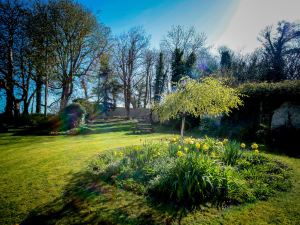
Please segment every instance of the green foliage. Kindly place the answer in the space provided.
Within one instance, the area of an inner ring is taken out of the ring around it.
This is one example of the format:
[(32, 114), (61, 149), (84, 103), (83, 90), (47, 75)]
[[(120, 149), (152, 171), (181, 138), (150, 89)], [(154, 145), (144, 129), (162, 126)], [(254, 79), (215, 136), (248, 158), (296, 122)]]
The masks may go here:
[(59, 118), (61, 121), (61, 127), (59, 127), (63, 130), (70, 130), (70, 129), (78, 127), (83, 121), (85, 113), (85, 111), (84, 107), (77, 103), (73, 103), (67, 106), (63, 109), (61, 111), (59, 114)]
[(95, 115), (96, 109), (97, 106), (93, 103), (83, 98), (78, 98), (74, 100), (73, 99), (73, 103), (77, 103), (81, 105), (84, 108), (85, 112), (85, 116), (88, 118), (93, 116), (94, 113)]
[(240, 144), (237, 142), (233, 141), (224, 145), (224, 151), (222, 157), (223, 163), (224, 161), (226, 165), (230, 165), (233, 166), (235, 165), (237, 160), (241, 158), (242, 154), (242, 151), (240, 149)]
[(147, 143), (140, 146), (135, 146), (99, 155), (90, 165), (90, 171), (98, 176), (103, 180), (110, 182), (123, 189), (139, 194), (149, 195), (158, 200), (166, 201), (170, 201), (185, 207), (192, 207), (209, 202), (218, 206), (223, 205), (250, 202), (260, 199), (265, 199), (273, 195), (278, 191), (287, 191), (290, 187), (289, 170), (285, 165), (270, 158), (254, 150), (242, 150), (239, 143), (225, 139), (221, 141), (211, 138), (197, 139), (191, 138), (181, 139), (175, 137), (170, 139), (168, 143), (163, 142), (159, 143)]
[(266, 99), (271, 98), (278, 97), (283, 98), (283, 97), (287, 100), (291, 100), (296, 99), (300, 97), (300, 81), (298, 80), (288, 80), (284, 81), (275, 83), (269, 83), (265, 82), (261, 83), (246, 83), (240, 86), (239, 89), (241, 93), (250, 98), (255, 98), (258, 100)]
[(173, 53), (172, 58), (171, 68), (172, 72), (171, 81), (175, 83), (179, 82), (180, 79), (185, 76), (185, 63), (183, 58), (183, 54), (184, 54), (183, 50), (176, 48)]
[(271, 145), (273, 150), (279, 149), (285, 153), (297, 155), (297, 145), (299, 133), (297, 130), (290, 127), (283, 127), (272, 130), (270, 128), (272, 116), (275, 110), (279, 108), (284, 103), (289, 102), (294, 105), (300, 104), (300, 81), (295, 80), (291, 81), (284, 81), (276, 83), (247, 83), (240, 86), (238, 88), (241, 94), (244, 105), (240, 110), (235, 110), (227, 117), (223, 117), (221, 126), (218, 135), (230, 135), (231, 138), (236, 138), (240, 140), (258, 140), (261, 142)]
[(225, 86), (219, 81), (213, 78), (205, 78), (200, 82), (193, 80), (187, 81), (186, 85), (178, 87), (178, 91), (170, 94), (166, 97), (164, 101), (156, 110), (158, 114), (161, 121), (167, 120), (171, 118), (175, 118), (180, 115), (187, 113), (196, 117), (200, 117), (206, 115), (215, 116), (219, 115), (223, 113), (228, 114), (232, 108), (236, 108), (240, 105), (242, 105), (242, 101), (240, 99), (240, 95), (238, 91), (232, 88)]
[(161, 95), (164, 91), (166, 76), (167, 74), (164, 67), (164, 57), (162, 52), (160, 52), (158, 61), (156, 67), (156, 73), (154, 91), (154, 101), (156, 102), (160, 102), (161, 98)]
[(184, 157), (179, 157), (169, 169), (165, 170), (163, 174), (157, 176), (151, 183), (149, 188), (149, 192), (154, 195), (163, 198), (170, 199), (186, 206), (198, 205), (200, 203), (204, 203), (209, 201), (213, 203), (220, 203), (226, 198), (225, 186), (227, 178), (226, 177), (225, 172), (217, 162), (205, 155), (196, 156), (194, 152)]

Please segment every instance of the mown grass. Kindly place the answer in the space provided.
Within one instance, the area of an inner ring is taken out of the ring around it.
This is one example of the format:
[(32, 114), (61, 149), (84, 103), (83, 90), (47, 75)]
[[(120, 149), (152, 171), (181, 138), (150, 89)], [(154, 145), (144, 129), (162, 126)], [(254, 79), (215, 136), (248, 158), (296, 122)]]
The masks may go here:
[(137, 144), (146, 139), (159, 139), (169, 135), (164, 132), (145, 135), (132, 135), (130, 123), (107, 123), (95, 125), (93, 134), (73, 136), (19, 136), (17, 131), (6, 134), (0, 134), (0, 224), (134, 224), (197, 224), (297, 224), (300, 220), (300, 159), (283, 156), (274, 156), (285, 163), (293, 169), (293, 187), (291, 191), (279, 193), (267, 201), (260, 201), (256, 203), (230, 207), (226, 209), (220, 209), (205, 207), (200, 210), (189, 212), (178, 211), (171, 205), (161, 205), (139, 195), (120, 189), (89, 176), (85, 169), (89, 162), (97, 153), (110, 149)]
[(90, 159), (96, 154), (104, 150), (142, 143), (143, 139), (158, 139), (166, 136), (166, 134), (158, 133), (143, 135), (132, 135), (132, 124), (127, 122), (117, 122), (113, 123), (99, 124), (93, 126), (94, 134), (71, 136), (46, 136), (26, 135), (23, 131), (20, 137), (20, 130), (12, 130), (10, 133), (0, 134), (0, 224), (12, 224), (21, 223), (26, 217), (30, 211), (37, 207), (42, 206), (64, 195), (65, 188), (73, 178), (75, 174), (84, 169)]

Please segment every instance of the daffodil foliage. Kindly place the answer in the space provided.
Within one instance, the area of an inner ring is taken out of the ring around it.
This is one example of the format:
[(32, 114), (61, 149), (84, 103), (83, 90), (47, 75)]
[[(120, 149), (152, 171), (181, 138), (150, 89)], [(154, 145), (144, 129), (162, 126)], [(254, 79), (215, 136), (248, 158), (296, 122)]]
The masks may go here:
[(217, 79), (209, 77), (210, 78), (205, 78), (199, 81), (193, 80), (188, 80), (185, 85), (179, 84), (177, 88), (177, 91), (166, 96), (160, 105), (156, 107), (156, 111), (159, 117), (162, 122), (167, 120), (173, 118), (180, 116), (184, 117), (187, 113), (196, 117), (207, 116), (218, 116), (222, 114), (227, 114), (233, 109), (243, 104), (240, 98), (241, 95), (238, 90), (225, 85)]

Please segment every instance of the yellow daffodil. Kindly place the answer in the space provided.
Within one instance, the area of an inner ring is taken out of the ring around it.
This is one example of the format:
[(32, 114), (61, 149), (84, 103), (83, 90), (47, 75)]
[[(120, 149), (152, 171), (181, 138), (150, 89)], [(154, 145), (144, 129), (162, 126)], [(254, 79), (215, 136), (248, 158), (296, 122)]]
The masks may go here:
[(217, 142), (217, 145), (223, 146), (223, 142)]
[(178, 151), (177, 154), (178, 157), (180, 157), (184, 156), (184, 153), (182, 151)]
[(209, 147), (207, 144), (204, 144), (202, 147), (203, 150), (206, 151), (210, 148)]
[(258, 145), (255, 143), (254, 142), (251, 146), (252, 149), (254, 150), (258, 148)]
[(228, 139), (224, 138), (226, 139), (223, 139), (222, 143), (223, 141), (223, 144), (227, 144), (228, 143)]
[(240, 146), (243, 150), (244, 149), (246, 148), (246, 144), (245, 143), (241, 143)]
[(195, 145), (196, 148), (199, 149), (200, 149), (201, 145), (198, 141)]
[(259, 150), (257, 149), (255, 149), (254, 152), (257, 156), (259, 154)]

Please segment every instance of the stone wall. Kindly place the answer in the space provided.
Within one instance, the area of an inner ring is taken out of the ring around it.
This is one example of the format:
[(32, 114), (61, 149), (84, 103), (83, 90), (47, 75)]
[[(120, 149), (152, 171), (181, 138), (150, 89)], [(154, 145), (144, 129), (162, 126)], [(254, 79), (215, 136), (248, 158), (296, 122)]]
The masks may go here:
[[(150, 109), (146, 108), (137, 108), (135, 109), (131, 108), (130, 111), (130, 117), (133, 119), (144, 119), (149, 120), (150, 118), (151, 113)], [(100, 116), (103, 118), (122, 117), (126, 117), (126, 111), (124, 107), (117, 107), (117, 108), (113, 110), (108, 112), (107, 115), (108, 116)], [(157, 121), (155, 120), (157, 119), (153, 118), (154, 121)]]

